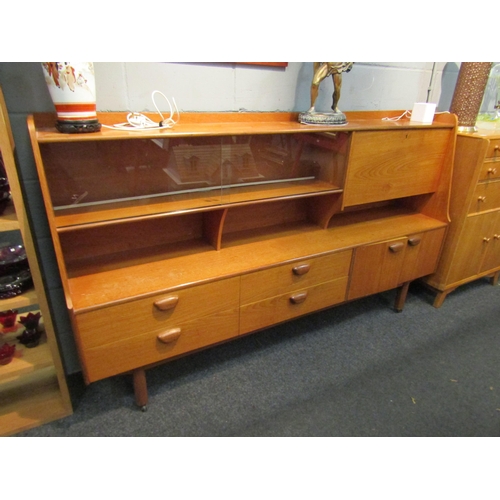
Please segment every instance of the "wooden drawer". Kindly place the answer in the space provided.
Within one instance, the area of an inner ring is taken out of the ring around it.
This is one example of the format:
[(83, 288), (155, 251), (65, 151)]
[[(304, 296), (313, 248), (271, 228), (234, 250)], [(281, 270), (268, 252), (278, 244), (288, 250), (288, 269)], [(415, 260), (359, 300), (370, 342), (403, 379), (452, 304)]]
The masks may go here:
[(487, 151), (485, 157), (493, 159), (500, 160), (500, 139), (491, 139), (489, 143)]
[(256, 330), (306, 314), (340, 303), (344, 301), (347, 287), (348, 277), (346, 276), (341, 278), (307, 288), (302, 289), (269, 298), (256, 302), (244, 305), (240, 308), (240, 333), (243, 334)]
[[(114, 342), (133, 337), (140, 333), (147, 331), (157, 332), (197, 318), (202, 318), (220, 311), (237, 308), (239, 304), (239, 278), (236, 277), (155, 296), (76, 315), (76, 319), (81, 347), (86, 349), (104, 345)], [(164, 304), (162, 311), (155, 304)]]
[(273, 297), (308, 287), (348, 275), (352, 253), (352, 251), (348, 250), (296, 262), (242, 276), (241, 281), (241, 304), (249, 304), (269, 297)]
[(489, 181), (478, 183), (474, 192), (470, 207), (469, 208), (469, 214), (495, 209), (500, 207), (500, 179), (495, 181)]
[[(171, 294), (164, 294), (131, 302), (76, 315), (75, 320), (77, 337), (86, 380), (90, 382), (175, 356), (231, 338), (238, 335), (239, 277), (236, 277), (178, 291)], [(164, 337), (162, 342), (158, 336)]]
[(496, 179), (500, 178), (500, 156), (497, 161), (489, 160), (484, 162), (481, 169), (480, 176), (480, 180), (487, 180)]
[(234, 337), (238, 334), (238, 308), (229, 310), (218, 312), (212, 315), (177, 324), (178, 333), (174, 332), (178, 337), (170, 342), (164, 343), (158, 340), (158, 335), (163, 331), (137, 331), (135, 336), (105, 345), (84, 350), (82, 356), (86, 378), (89, 383), (154, 363), (224, 341)]

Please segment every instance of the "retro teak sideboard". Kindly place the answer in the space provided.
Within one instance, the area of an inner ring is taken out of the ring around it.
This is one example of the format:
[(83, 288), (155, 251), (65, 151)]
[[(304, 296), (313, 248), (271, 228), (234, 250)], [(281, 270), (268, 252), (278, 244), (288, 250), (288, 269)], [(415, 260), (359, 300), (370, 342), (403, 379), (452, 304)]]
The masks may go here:
[[(399, 111), (347, 113), (348, 124), (338, 127), (299, 124), (295, 113), (184, 113), (175, 128), (158, 131), (134, 132), (104, 128), (99, 132), (82, 134), (61, 134), (54, 129), (55, 115), (41, 114), (29, 118), (29, 129), (55, 249), (86, 383), (120, 374), (132, 372), (137, 405), (147, 406), (146, 369), (164, 361), (325, 308), (382, 291), (398, 289), (394, 308), (402, 310), (410, 282), (435, 271), (449, 221), (448, 204), (456, 131), (455, 115), (437, 115), (432, 125), (412, 125), (408, 120), (392, 121), (382, 119), (399, 115)], [(99, 122), (108, 126), (123, 122), (123, 113), (99, 113)]]

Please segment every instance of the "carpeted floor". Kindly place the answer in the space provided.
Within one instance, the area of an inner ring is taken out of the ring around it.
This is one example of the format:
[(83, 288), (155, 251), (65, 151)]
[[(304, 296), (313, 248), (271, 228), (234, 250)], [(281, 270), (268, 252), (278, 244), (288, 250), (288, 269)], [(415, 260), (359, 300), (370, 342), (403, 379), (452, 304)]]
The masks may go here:
[(500, 436), (500, 286), (492, 287), (487, 280), (480, 280), (458, 289), (448, 297), (440, 309), (432, 308), (433, 295), (417, 284), (411, 286), (404, 312), (393, 312), (394, 291), (376, 295), (308, 316), (166, 364), (148, 371), (149, 404), (146, 413), (135, 407), (130, 376), (120, 376), (83, 387), (79, 376), (70, 382), (74, 406), (74, 415), (26, 432), (18, 436), (372, 436)]

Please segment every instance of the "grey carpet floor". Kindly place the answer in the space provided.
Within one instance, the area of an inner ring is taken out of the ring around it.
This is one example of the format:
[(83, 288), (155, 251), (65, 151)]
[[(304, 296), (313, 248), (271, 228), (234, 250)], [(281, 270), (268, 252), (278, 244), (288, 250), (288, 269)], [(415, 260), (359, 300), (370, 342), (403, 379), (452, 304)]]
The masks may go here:
[(70, 384), (74, 407), (74, 415), (19, 434), (23, 436), (313, 436), (321, 437), (362, 436), (500, 436), (500, 286), (492, 287), (486, 279), (463, 286), (450, 294), (440, 309), (432, 308), (433, 295), (417, 284), (412, 285), (403, 313), (395, 313), (392, 308), (396, 292), (390, 291), (307, 316), (171, 362), (147, 371), (149, 402), (146, 413), (135, 407), (130, 376), (120, 376), (83, 386), (78, 376)]

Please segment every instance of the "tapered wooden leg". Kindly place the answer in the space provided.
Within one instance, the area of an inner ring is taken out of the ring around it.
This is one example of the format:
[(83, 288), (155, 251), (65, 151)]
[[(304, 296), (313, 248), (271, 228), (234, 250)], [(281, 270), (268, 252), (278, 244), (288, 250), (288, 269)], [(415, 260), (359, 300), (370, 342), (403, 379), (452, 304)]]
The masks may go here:
[(146, 411), (147, 407), (148, 399), (147, 384), (146, 377), (146, 373), (144, 368), (140, 368), (133, 371), (133, 382), (136, 404), (140, 407), (142, 411)]
[(450, 290), (438, 292), (435, 298), (433, 305), (436, 309), (437, 308), (441, 307), (444, 301), (448, 294), (454, 290), (455, 289), (452, 289)]
[(409, 288), (410, 282), (405, 282), (399, 289), (397, 293), (395, 304), (395, 310), (400, 313), (403, 309), (406, 299)]
[(498, 272), (494, 273), (492, 278), (491, 283), (492, 285), (496, 286), (498, 283), (500, 272), (500, 271), (496, 271)]

